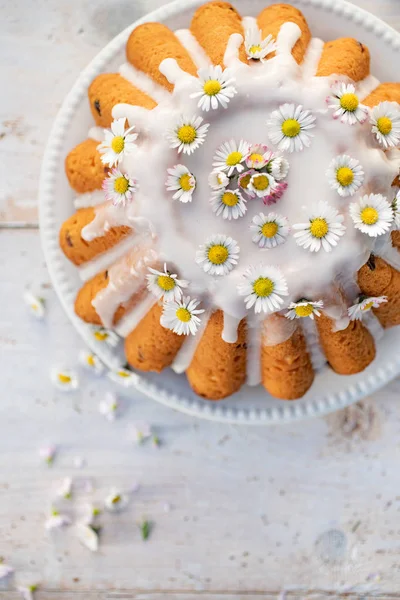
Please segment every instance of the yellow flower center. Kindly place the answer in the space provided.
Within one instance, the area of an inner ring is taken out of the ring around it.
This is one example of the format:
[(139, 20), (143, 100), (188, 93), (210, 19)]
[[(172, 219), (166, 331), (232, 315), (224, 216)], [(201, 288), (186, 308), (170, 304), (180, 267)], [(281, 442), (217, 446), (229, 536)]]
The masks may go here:
[(60, 383), (65, 384), (71, 383), (72, 379), (70, 376), (60, 373), (58, 375), (58, 379)]
[(257, 163), (259, 162), (263, 162), (263, 160), (264, 160), (262, 155), (258, 153), (251, 153), (249, 157), (250, 161)]
[(30, 305), (31, 307), (34, 311), (38, 311), (39, 307), (38, 304), (32, 304)]
[(249, 50), (250, 54), (256, 54), (256, 53), (261, 51), (262, 49), (261, 45), (252, 45)]
[(176, 311), (176, 317), (182, 322), (188, 323), (191, 319), (191, 315), (190, 311), (187, 308), (181, 307)]
[(227, 206), (231, 207), (235, 206), (238, 202), (239, 200), (237, 196), (232, 192), (227, 191), (223, 194), (222, 198), (222, 202)]
[(306, 304), (308, 305), (304, 305), (298, 306), (294, 309), (297, 316), (302, 318), (310, 316), (313, 312), (313, 306), (310, 304)]
[(125, 140), (124, 142), (124, 137), (120, 136), (115, 136), (111, 142), (111, 147), (114, 152), (118, 154), (122, 152), (124, 150)]
[(326, 220), (322, 218), (315, 218), (311, 223), (310, 227), (310, 231), (313, 237), (320, 238), (318, 239), (325, 237), (329, 230), (329, 228)]
[(197, 132), (194, 126), (190, 125), (182, 125), (177, 131), (177, 136), (180, 141), (185, 144), (188, 144), (193, 143), (197, 136)]
[(276, 222), (267, 222), (262, 226), (261, 231), (264, 237), (271, 238), (275, 236), (278, 231), (278, 226)]
[(113, 497), (111, 502), (113, 503), (111, 504), (118, 504), (121, 500), (121, 496), (119, 495), (117, 495)]
[(377, 210), (375, 208), (371, 207), (365, 207), (361, 212), (360, 216), (363, 223), (369, 225), (374, 225), (379, 219), (379, 214)]
[(88, 355), (87, 360), (87, 364), (92, 367), (96, 366), (95, 365), (95, 363), (93, 355)]
[(104, 341), (108, 338), (108, 334), (106, 332), (96, 331), (94, 334), (95, 339), (98, 341)]
[(185, 173), (180, 177), (179, 181), (180, 187), (181, 187), (183, 191), (189, 191), (192, 189), (191, 176), (189, 173)]
[(249, 173), (241, 178), (240, 183), (240, 187), (244, 189), (247, 189), (252, 175)]
[(225, 246), (221, 245), (213, 245), (208, 251), (208, 259), (212, 264), (219, 265), (224, 264), (228, 258), (229, 254), (228, 250)]
[(122, 370), (121, 370), (117, 372), (118, 375), (123, 378), (128, 378), (130, 377), (130, 373), (126, 371)]
[(226, 165), (229, 166), (234, 166), (238, 164), (242, 161), (243, 156), (242, 153), (238, 152), (239, 151), (234, 151), (229, 154), (226, 159)]
[(372, 301), (368, 303), (363, 307), (360, 309), (364, 312), (365, 312), (369, 311), (373, 306), (373, 302)]
[(274, 290), (275, 286), (274, 282), (270, 279), (265, 277), (259, 277), (253, 284), (253, 289), (255, 294), (259, 297), (265, 298), (270, 296)]
[(204, 92), (209, 96), (214, 96), (216, 95), (220, 92), (222, 88), (221, 83), (217, 80), (209, 80), (207, 81), (206, 81), (203, 87)]
[(388, 135), (392, 130), (392, 122), (390, 118), (384, 116), (377, 119), (377, 127), (380, 133), (384, 135)]
[(359, 102), (358, 97), (353, 93), (345, 93), (340, 99), (340, 105), (344, 110), (349, 112), (353, 112), (358, 108)]
[(123, 176), (119, 177), (117, 177), (114, 182), (114, 189), (116, 193), (120, 194), (124, 194), (128, 191), (129, 187), (129, 182), (127, 178)]
[(336, 176), (337, 180), (342, 186), (346, 187), (352, 184), (354, 180), (354, 174), (352, 170), (348, 167), (340, 167), (337, 171)]
[(255, 176), (254, 176), (252, 180), (252, 184), (254, 188), (260, 191), (264, 191), (268, 189), (269, 185), (269, 180), (267, 176), (263, 174)]
[(284, 135), (291, 138), (295, 137), (300, 133), (301, 127), (298, 121), (294, 119), (287, 119), (282, 123), (282, 127), (281, 128)]
[(174, 279), (171, 277), (167, 275), (159, 275), (157, 279), (157, 283), (160, 288), (165, 291), (169, 291), (173, 289), (174, 289), (175, 285), (176, 285)]

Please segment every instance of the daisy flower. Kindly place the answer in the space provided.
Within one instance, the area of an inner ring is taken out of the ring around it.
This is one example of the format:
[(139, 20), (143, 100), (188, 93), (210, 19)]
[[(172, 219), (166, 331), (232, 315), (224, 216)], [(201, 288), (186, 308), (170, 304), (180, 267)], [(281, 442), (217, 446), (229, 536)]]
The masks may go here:
[(32, 585), (24, 586), (19, 586), (18, 585), (17, 590), (22, 596), (22, 600), (34, 600), (34, 594), (37, 590), (39, 585), (35, 584), (30, 584)]
[(158, 298), (164, 298), (165, 301), (181, 299), (182, 294), (182, 288), (186, 288), (188, 285), (188, 281), (179, 279), (178, 278), (177, 274), (174, 274), (167, 270), (167, 266), (164, 262), (164, 270), (160, 271), (150, 267), (148, 269), (149, 273), (146, 277), (147, 281), (147, 288)]
[(57, 510), (53, 509), (49, 517), (45, 522), (45, 530), (49, 531), (62, 528), (62, 527), (67, 526), (71, 524), (71, 520), (68, 516), (64, 514), (60, 514)]
[(138, 380), (138, 375), (132, 371), (126, 368), (121, 368), (114, 371), (109, 371), (107, 375), (110, 380), (121, 385), (125, 387), (129, 387), (135, 384)]
[(210, 201), (213, 211), (217, 216), (221, 215), (225, 219), (231, 220), (232, 219), (236, 219), (243, 216), (246, 212), (247, 208), (245, 199), (241, 195), (239, 190), (233, 190), (221, 189), (213, 194)]
[(49, 465), (51, 465), (57, 452), (57, 449), (55, 445), (48, 445), (50, 446), (45, 446), (39, 449), (39, 456)]
[(261, 169), (271, 161), (273, 154), (266, 145), (260, 144), (254, 144), (249, 148), (247, 157), (245, 162), (248, 168), (253, 169)]
[(266, 205), (272, 205), (276, 203), (283, 195), (288, 186), (287, 182), (278, 182), (263, 199), (263, 203)]
[(395, 228), (400, 229), (400, 190), (399, 190), (396, 195), (392, 203), (392, 208), (394, 216), (394, 224)]
[(71, 499), (72, 495), (72, 485), (73, 483), (71, 478), (69, 477), (65, 477), (62, 482), (60, 486), (57, 491), (57, 495), (62, 498), (67, 499)]
[(217, 150), (213, 158), (213, 166), (217, 170), (226, 171), (229, 178), (233, 174), (235, 170), (240, 174), (244, 169), (243, 162), (247, 159), (250, 149), (250, 145), (245, 141), (241, 139), (238, 145), (235, 140), (231, 139), (231, 140), (222, 144)]
[(289, 170), (289, 163), (284, 157), (278, 156), (274, 156), (271, 160), (268, 165), (268, 170), (276, 181), (280, 181), (286, 178), (288, 174)]
[(344, 233), (346, 228), (343, 224), (344, 217), (339, 214), (337, 210), (329, 206), (325, 201), (320, 201), (311, 212), (307, 223), (296, 224), (291, 227), (299, 231), (293, 235), (298, 245), (313, 252), (319, 251), (322, 247), (326, 252), (330, 252), (333, 246), (336, 246), (340, 238)]
[(385, 233), (390, 229), (394, 218), (393, 209), (385, 197), (380, 194), (370, 194), (362, 197), (358, 202), (350, 204), (349, 211), (356, 228), (372, 237), (376, 237)]
[(203, 117), (194, 116), (190, 118), (185, 116), (180, 116), (173, 127), (167, 131), (166, 136), (171, 148), (177, 148), (179, 153), (182, 152), (189, 155), (195, 151), (200, 145), (204, 143), (209, 126), (207, 123), (203, 124)]
[(327, 99), (328, 107), (334, 110), (333, 117), (336, 119), (340, 118), (343, 123), (347, 123), (353, 125), (358, 122), (363, 124), (366, 120), (368, 115), (368, 108), (360, 104), (358, 97), (355, 92), (355, 86), (352, 84), (347, 84), (343, 82), (335, 82), (332, 87), (332, 93)]
[(81, 350), (79, 354), (79, 359), (81, 364), (87, 369), (93, 372), (97, 375), (103, 374), (105, 368), (103, 364), (98, 357), (94, 354), (85, 350)]
[(107, 392), (103, 400), (99, 404), (99, 411), (107, 420), (111, 422), (115, 420), (119, 406), (118, 398), (115, 394), (111, 392)]
[(308, 110), (304, 110), (302, 106), (285, 103), (276, 110), (272, 112), (267, 122), (269, 129), (269, 136), (273, 144), (277, 146), (279, 150), (290, 152), (303, 150), (305, 147), (309, 147), (311, 143), (311, 138), (313, 135), (309, 130), (315, 127), (315, 116)]
[(0, 580), (4, 579), (8, 577), (12, 574), (14, 573), (14, 568), (1, 561), (0, 562)]
[(250, 170), (245, 172), (243, 172), (240, 176), (239, 174), (238, 183), (239, 187), (251, 197), (253, 198), (255, 195), (249, 188), (250, 179), (255, 172), (254, 170)]
[(373, 308), (377, 308), (388, 300), (387, 296), (382, 296), (378, 297), (360, 297), (357, 303), (348, 308), (348, 315), (351, 321), (358, 320), (362, 320), (364, 314), (368, 312)]
[(31, 314), (35, 316), (39, 320), (44, 318), (45, 314), (45, 302), (43, 298), (40, 298), (34, 295), (30, 290), (25, 290), (23, 297), (26, 304), (30, 310)]
[(237, 287), (239, 295), (245, 296), (245, 304), (247, 309), (254, 307), (255, 313), (272, 313), (280, 309), (282, 304), (284, 303), (283, 296), (287, 296), (289, 292), (285, 278), (278, 268), (271, 266), (266, 266), (262, 264), (256, 267), (250, 266), (243, 274), (245, 281)]
[(229, 179), (226, 174), (222, 171), (217, 171), (213, 170), (210, 174), (208, 178), (208, 182), (211, 189), (215, 190), (219, 190), (226, 187), (229, 183)]
[(116, 347), (118, 345), (119, 339), (118, 335), (114, 332), (112, 330), (108, 330), (102, 327), (94, 326), (91, 329), (94, 339), (98, 342), (103, 342), (112, 347)]
[(314, 302), (304, 299), (297, 302), (290, 303), (288, 312), (284, 315), (290, 320), (309, 317), (313, 320), (315, 316), (319, 317), (321, 313), (318, 309), (323, 308), (323, 301), (318, 301)]
[(143, 443), (147, 439), (153, 435), (151, 426), (145, 422), (136, 422), (130, 427), (129, 432), (129, 436), (130, 440), (139, 445)]
[(269, 195), (273, 191), (276, 182), (272, 176), (265, 172), (255, 172), (251, 177), (247, 189), (258, 197), (263, 198)]
[(94, 552), (98, 551), (99, 543), (99, 537), (94, 528), (90, 525), (83, 523), (78, 523), (76, 526), (76, 534), (79, 541), (87, 548), (91, 551)]
[(104, 504), (106, 509), (111, 512), (117, 512), (124, 509), (128, 505), (129, 501), (129, 497), (120, 490), (114, 487), (110, 490), (109, 494), (105, 497)]
[(220, 276), (228, 274), (235, 266), (238, 262), (240, 249), (236, 241), (229, 237), (223, 234), (217, 234), (207, 239), (205, 244), (200, 246), (196, 254), (196, 262), (201, 265), (204, 271), (211, 275), (216, 275)]
[(105, 199), (112, 202), (116, 206), (124, 206), (132, 200), (133, 194), (138, 189), (137, 180), (130, 178), (127, 174), (123, 174), (119, 169), (114, 168), (109, 175), (103, 182), (102, 187), (105, 193)]
[(272, 212), (267, 215), (260, 213), (254, 217), (253, 217), (250, 229), (255, 232), (252, 238), (253, 242), (257, 244), (262, 248), (273, 248), (285, 242), (289, 232), (288, 219), (285, 217)]
[(364, 171), (358, 160), (354, 159), (347, 155), (339, 155), (332, 160), (326, 173), (330, 187), (338, 192), (340, 196), (345, 197), (354, 195), (361, 186), (364, 180)]
[(129, 127), (126, 131), (125, 128), (126, 117), (112, 121), (111, 130), (105, 130), (105, 140), (97, 147), (101, 155), (101, 159), (103, 163), (111, 167), (115, 166), (122, 160), (125, 155), (132, 153), (136, 146), (134, 142), (135, 142), (138, 136), (136, 133), (132, 133), (135, 126)]
[(79, 381), (77, 375), (73, 371), (53, 368), (51, 372), (51, 379), (54, 385), (59, 389), (63, 391), (71, 391), (77, 389), (79, 385)]
[(372, 131), (375, 135), (379, 143), (385, 148), (400, 146), (400, 113), (399, 104), (392, 102), (382, 102), (371, 110), (371, 114), (370, 121), (372, 125)]
[(169, 174), (166, 182), (167, 190), (170, 191), (175, 191), (173, 198), (185, 203), (192, 201), (192, 195), (196, 186), (196, 180), (192, 173), (182, 164), (179, 164), (167, 170), (168, 174)]
[(262, 39), (262, 31), (255, 28), (246, 29), (244, 43), (247, 56), (249, 60), (260, 60), (262, 63), (267, 56), (276, 50), (276, 44), (271, 34), (269, 34), (266, 38)]
[(195, 334), (200, 324), (200, 318), (196, 315), (203, 313), (204, 309), (198, 309), (199, 301), (189, 297), (185, 297), (178, 301), (174, 300), (170, 302), (164, 303), (162, 315), (160, 321), (161, 325), (179, 335), (184, 335)]
[(226, 109), (230, 99), (238, 92), (232, 84), (236, 81), (229, 68), (223, 71), (220, 65), (201, 68), (198, 71), (198, 78), (196, 81), (197, 90), (191, 94), (190, 98), (199, 98), (198, 107), (206, 111), (218, 108), (219, 104)]

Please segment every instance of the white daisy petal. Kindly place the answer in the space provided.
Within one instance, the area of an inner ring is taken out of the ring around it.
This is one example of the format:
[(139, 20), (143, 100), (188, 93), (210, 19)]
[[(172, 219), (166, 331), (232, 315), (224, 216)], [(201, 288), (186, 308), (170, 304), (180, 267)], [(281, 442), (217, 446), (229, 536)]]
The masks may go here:
[(57, 495), (62, 498), (67, 499), (71, 499), (72, 495), (72, 484), (73, 486), (72, 478), (68, 477), (65, 477), (62, 482), (60, 486), (57, 491)]
[(233, 84), (235, 80), (229, 68), (223, 71), (220, 65), (216, 66), (211, 66), (199, 69), (198, 73), (198, 77), (195, 82), (195, 91), (191, 94), (190, 98), (199, 98), (198, 107), (206, 111), (217, 109), (219, 105), (226, 109), (230, 100), (237, 92)]
[(257, 244), (262, 248), (273, 248), (286, 242), (289, 231), (288, 221), (286, 217), (273, 213), (266, 215), (260, 213), (254, 217), (253, 217), (250, 229), (255, 232), (252, 238), (253, 242)]
[(359, 99), (356, 93), (355, 86), (352, 84), (347, 84), (343, 82), (335, 82), (332, 86), (332, 90), (331, 94), (327, 99), (328, 107), (333, 110), (333, 117), (351, 125), (358, 123), (364, 123), (368, 116), (368, 108), (360, 103)]
[(98, 357), (94, 354), (86, 350), (81, 350), (79, 354), (79, 359), (81, 364), (87, 369), (93, 372), (97, 375), (103, 374), (105, 368), (103, 364)]
[(117, 413), (119, 406), (118, 397), (112, 392), (107, 392), (103, 400), (100, 401), (99, 406), (99, 412), (108, 420), (112, 422), (116, 419)]
[(102, 187), (105, 193), (106, 200), (111, 201), (116, 206), (120, 206), (125, 207), (133, 198), (133, 194), (137, 191), (138, 187), (137, 180), (131, 178), (126, 174), (122, 173), (119, 169), (114, 168), (109, 175), (103, 182)]
[(345, 232), (346, 228), (343, 224), (343, 216), (339, 214), (337, 210), (330, 206), (325, 201), (320, 201), (310, 212), (307, 223), (296, 224), (291, 227), (297, 231), (294, 235), (297, 244), (312, 252), (317, 252), (322, 248), (327, 252), (331, 251), (332, 247), (336, 246), (340, 238)]
[(50, 446), (45, 446), (39, 449), (39, 454), (42, 459), (48, 464), (50, 465), (53, 463), (55, 455), (56, 455), (57, 449), (55, 445), (48, 445)]
[(364, 171), (358, 160), (346, 155), (339, 155), (332, 160), (326, 173), (330, 187), (338, 192), (339, 195), (343, 197), (351, 196), (355, 194), (361, 186), (364, 180)]
[(379, 308), (382, 304), (387, 302), (388, 299), (387, 296), (381, 296), (379, 297), (360, 297), (357, 302), (357, 303), (348, 308), (348, 313), (350, 320), (362, 320), (363, 316), (373, 308)]
[(71, 520), (66, 514), (60, 514), (57, 510), (52, 510), (51, 514), (45, 522), (45, 530), (49, 531), (67, 526), (71, 524)]
[(32, 585), (24, 586), (17, 586), (17, 591), (22, 595), (22, 599), (25, 600), (34, 600), (34, 592), (38, 589), (38, 585), (36, 584), (30, 584)]
[(76, 526), (76, 531), (77, 537), (82, 544), (92, 552), (97, 552), (99, 545), (99, 539), (98, 535), (94, 529), (90, 525), (83, 523), (78, 523)]
[(280, 156), (274, 156), (270, 162), (267, 167), (270, 172), (272, 176), (276, 181), (280, 181), (286, 178), (288, 174), (289, 170), (289, 163), (284, 157)]
[(8, 577), (12, 574), (14, 573), (14, 568), (7, 564), (3, 562), (0, 562), (0, 581)]
[(111, 125), (111, 130), (105, 130), (105, 140), (97, 147), (101, 155), (101, 159), (103, 163), (111, 167), (116, 165), (127, 155), (132, 153), (136, 147), (135, 142), (138, 136), (135, 132), (133, 134), (134, 126), (130, 127), (125, 130), (125, 126), (126, 118), (122, 118), (113, 121)]
[(51, 379), (54, 385), (59, 389), (66, 392), (76, 390), (79, 385), (79, 381), (77, 375), (72, 370), (64, 369), (53, 368), (51, 372)]
[(192, 202), (192, 195), (196, 187), (196, 179), (188, 169), (183, 164), (178, 164), (168, 170), (168, 177), (166, 182), (167, 190), (174, 191), (173, 199), (177, 199), (183, 203)]
[(259, 170), (270, 164), (274, 156), (273, 151), (269, 150), (267, 146), (263, 144), (253, 144), (249, 148), (246, 160), (246, 166), (250, 169), (255, 169)]
[(226, 187), (229, 183), (229, 179), (226, 174), (222, 171), (218, 171), (214, 170), (210, 174), (208, 178), (208, 182), (210, 187), (214, 190), (219, 190)]
[(180, 300), (174, 300), (169, 302), (165, 302), (163, 306), (163, 312), (160, 321), (161, 325), (179, 335), (184, 335), (195, 334), (200, 324), (201, 320), (197, 315), (201, 314), (205, 311), (202, 309), (198, 309), (199, 301), (188, 297), (184, 297)]
[(313, 320), (315, 316), (319, 317), (321, 313), (318, 309), (323, 308), (323, 301), (316, 301), (316, 302), (305, 300), (290, 303), (288, 312), (284, 316), (291, 320), (299, 318), (306, 318), (308, 317)]
[(393, 209), (385, 197), (380, 194), (370, 194), (362, 197), (356, 202), (350, 204), (349, 209), (350, 214), (356, 228), (372, 237), (376, 237), (385, 233), (390, 230), (394, 219)]
[(218, 234), (207, 239), (205, 244), (200, 246), (196, 254), (196, 261), (203, 269), (207, 274), (222, 276), (230, 272), (238, 262), (239, 254), (240, 249), (236, 241), (226, 235)]
[(147, 422), (141, 421), (140, 422), (132, 423), (129, 429), (129, 439), (135, 443), (139, 445), (143, 443), (148, 438), (152, 437), (153, 433), (151, 426)]
[(213, 158), (213, 167), (218, 171), (222, 171), (226, 172), (229, 178), (234, 172), (241, 173), (245, 168), (244, 164), (249, 154), (250, 148), (250, 144), (243, 140), (240, 140), (239, 145), (233, 138), (231, 140), (222, 144), (217, 150)]
[(254, 307), (255, 312), (273, 313), (280, 309), (284, 302), (283, 297), (289, 294), (286, 281), (281, 271), (277, 267), (260, 264), (258, 267), (251, 266), (243, 273), (244, 282), (238, 286), (238, 293), (245, 297), (245, 304), (247, 309)]
[(109, 494), (105, 497), (104, 504), (106, 509), (111, 512), (118, 512), (124, 509), (128, 505), (129, 501), (129, 496), (125, 494), (119, 489), (114, 487), (110, 490)]
[(180, 116), (172, 128), (167, 131), (166, 136), (171, 148), (177, 148), (178, 153), (182, 152), (189, 155), (195, 151), (200, 145), (204, 143), (209, 126), (206, 122), (204, 125), (202, 117), (193, 116), (193, 117)]
[(399, 104), (392, 102), (382, 102), (371, 110), (370, 121), (372, 125), (372, 131), (375, 135), (378, 142), (385, 149), (392, 147), (398, 147), (400, 144), (400, 109)]
[(210, 200), (213, 211), (216, 215), (228, 220), (237, 219), (245, 214), (247, 210), (246, 201), (242, 196), (239, 190), (235, 190), (221, 189), (213, 194)]
[(43, 298), (40, 298), (34, 295), (30, 290), (26, 290), (23, 297), (26, 304), (30, 310), (31, 314), (40, 320), (44, 318), (45, 314), (45, 302)]
[(393, 211), (394, 217), (394, 221), (393, 225), (395, 229), (400, 229), (400, 190), (399, 190), (396, 195), (396, 196), (393, 201), (391, 206)]
[(189, 285), (188, 281), (179, 279), (177, 274), (174, 274), (168, 271), (166, 263), (164, 263), (164, 271), (160, 271), (156, 269), (149, 267), (149, 273), (146, 277), (147, 281), (147, 287), (151, 293), (152, 293), (159, 299), (163, 298), (166, 301), (173, 300), (178, 300), (182, 297), (183, 289)]
[(276, 51), (276, 44), (274, 38), (270, 35), (263, 39), (262, 36), (262, 31), (255, 27), (245, 30), (245, 39), (244, 43), (247, 56), (249, 60), (252, 60), (264, 62), (267, 56)]
[(312, 134), (309, 130), (315, 127), (315, 116), (308, 110), (304, 110), (302, 106), (287, 103), (282, 105), (276, 110), (271, 113), (267, 122), (269, 129), (269, 136), (271, 141), (279, 150), (288, 152), (301, 151), (306, 147), (310, 146)]

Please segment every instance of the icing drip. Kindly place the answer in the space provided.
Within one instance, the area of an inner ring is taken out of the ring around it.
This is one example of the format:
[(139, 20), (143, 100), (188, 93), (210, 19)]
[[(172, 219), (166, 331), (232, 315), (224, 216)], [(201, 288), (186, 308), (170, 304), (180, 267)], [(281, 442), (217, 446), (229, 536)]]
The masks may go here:
[(321, 39), (313, 38), (310, 42), (305, 55), (302, 68), (303, 70), (303, 77), (305, 80), (314, 77), (316, 74), (324, 45), (324, 43)]
[(108, 268), (117, 260), (130, 250), (134, 242), (135, 236), (133, 235), (126, 238), (105, 252), (102, 253), (92, 260), (85, 263), (79, 267), (78, 266), (79, 275), (82, 281), (87, 281), (100, 272)]
[(302, 326), (303, 334), (305, 338), (310, 358), (314, 371), (317, 371), (323, 367), (327, 362), (324, 354), (321, 347), (315, 321), (305, 317), (302, 321)]
[(397, 249), (392, 246), (391, 234), (389, 233), (382, 236), (378, 239), (374, 249), (374, 253), (382, 258), (389, 264), (397, 270), (400, 270), (400, 253)]
[(111, 203), (107, 202), (100, 205), (96, 208), (94, 219), (82, 229), (81, 236), (83, 240), (90, 242), (96, 238), (101, 237), (113, 227), (125, 226), (132, 227), (135, 220), (136, 212), (136, 206), (133, 202), (126, 207), (120, 206), (115, 206)]
[(153, 295), (149, 293), (147, 293), (144, 298), (141, 302), (134, 306), (134, 308), (125, 315), (119, 322), (115, 327), (115, 331), (122, 337), (125, 337), (134, 330), (139, 323), (143, 318), (155, 304), (156, 301)]
[(281, 316), (273, 314), (267, 317), (262, 324), (262, 343), (266, 346), (274, 346), (289, 340), (298, 327), (296, 320), (291, 320)]
[(202, 47), (197, 41), (189, 29), (181, 29), (174, 32), (181, 43), (185, 48), (188, 52), (196, 66), (199, 68), (210, 66), (211, 62), (208, 56)]
[(247, 362), (246, 371), (247, 379), (246, 381), (249, 386), (257, 386), (261, 381), (261, 330), (259, 320), (255, 317), (248, 317), (247, 322)]
[(223, 325), (222, 338), (225, 342), (230, 343), (236, 343), (238, 336), (238, 327), (241, 320), (230, 315), (224, 312), (223, 315)]
[(104, 190), (96, 190), (94, 191), (85, 193), (78, 195), (74, 202), (74, 207), (77, 209), (97, 206), (104, 203)]
[(372, 310), (371, 310), (364, 314), (363, 319), (363, 324), (369, 331), (373, 337), (376, 343), (382, 338), (384, 334), (384, 330), (379, 321), (375, 315)]
[(244, 16), (242, 19), (242, 24), (245, 34), (247, 30), (254, 30), (258, 31), (260, 29), (258, 25), (257, 20), (255, 17), (249, 16)]
[(104, 140), (104, 129), (101, 127), (95, 126), (89, 129), (88, 138), (101, 142)]
[(365, 79), (358, 83), (356, 87), (357, 89), (357, 93), (361, 102), (379, 85), (379, 80), (370, 74)]
[(201, 324), (195, 335), (187, 336), (187, 338), (176, 355), (171, 367), (176, 373), (180, 374), (186, 371), (190, 365), (198, 345), (204, 332), (212, 312), (208, 309), (202, 316)]
[(133, 85), (153, 98), (158, 104), (168, 100), (169, 96), (169, 92), (150, 77), (143, 72), (137, 69), (129, 63), (125, 63), (118, 69), (121, 76)]
[(336, 332), (344, 330), (347, 328), (350, 322), (347, 311), (347, 307), (343, 301), (343, 299), (341, 303), (338, 297), (338, 303), (325, 306), (323, 310), (325, 315), (334, 321), (333, 332)]

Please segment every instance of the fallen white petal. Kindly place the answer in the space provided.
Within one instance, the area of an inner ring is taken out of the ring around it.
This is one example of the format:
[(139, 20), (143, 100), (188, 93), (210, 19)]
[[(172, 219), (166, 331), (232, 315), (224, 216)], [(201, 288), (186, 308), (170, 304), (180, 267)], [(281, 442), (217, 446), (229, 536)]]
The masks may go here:
[(95, 553), (98, 549), (99, 543), (98, 535), (90, 525), (82, 523), (78, 523), (76, 527), (77, 535), (79, 541), (91, 551)]
[(7, 563), (0, 562), (0, 580), (5, 578), (9, 576), (14, 572), (14, 568), (9, 565), (5, 564)]

